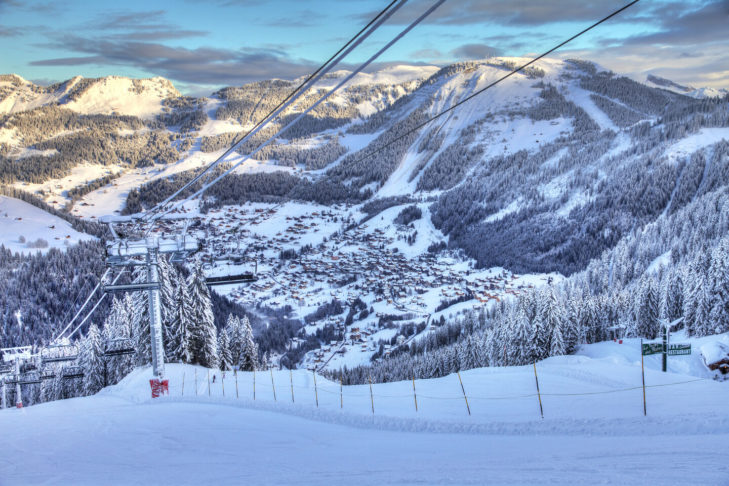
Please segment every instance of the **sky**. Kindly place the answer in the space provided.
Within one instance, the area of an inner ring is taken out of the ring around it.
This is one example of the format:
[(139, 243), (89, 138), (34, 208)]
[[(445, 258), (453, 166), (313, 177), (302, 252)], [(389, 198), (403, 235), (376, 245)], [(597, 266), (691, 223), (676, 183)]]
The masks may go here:
[[(335, 52), (390, 2), (383, 0), (127, 0), (123, 2), (102, 0), (0, 0), (0, 73), (14, 73), (39, 84), (49, 84), (80, 75), (87, 77), (114, 75), (134, 77), (164, 76), (185, 94), (206, 95), (221, 87), (274, 78), (291, 79), (311, 72)], [(612, 71), (643, 81), (649, 73), (696, 87), (729, 88), (729, 0), (644, 0), (555, 53), (551, 57), (588, 59)], [(495, 56), (528, 56), (542, 53), (630, 1), (626, 0), (448, 0), (381, 57), (370, 70), (393, 64), (440, 64)], [(343, 68), (349, 68), (366, 59), (420, 15), (435, 0), (408, 0), (386, 23), (346, 59)]]

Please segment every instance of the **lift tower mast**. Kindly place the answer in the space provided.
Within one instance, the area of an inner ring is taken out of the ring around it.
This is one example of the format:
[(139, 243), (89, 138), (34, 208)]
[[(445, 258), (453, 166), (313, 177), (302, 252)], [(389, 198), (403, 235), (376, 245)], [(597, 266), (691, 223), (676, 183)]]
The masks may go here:
[(160, 254), (168, 253), (172, 255), (172, 261), (182, 261), (188, 254), (196, 252), (199, 247), (197, 239), (186, 235), (180, 235), (170, 238), (164, 238), (153, 236), (135, 240), (120, 238), (114, 229), (114, 223), (130, 222), (129, 218), (112, 216), (102, 218), (103, 222), (108, 224), (115, 239), (107, 244), (106, 250), (107, 254), (106, 261), (107, 265), (121, 267), (133, 265), (146, 267), (146, 282), (123, 285), (108, 285), (104, 287), (104, 292), (117, 291), (148, 291), (148, 303), (153, 374), (157, 383), (164, 378), (164, 344), (161, 317), (160, 288), (158, 263)]

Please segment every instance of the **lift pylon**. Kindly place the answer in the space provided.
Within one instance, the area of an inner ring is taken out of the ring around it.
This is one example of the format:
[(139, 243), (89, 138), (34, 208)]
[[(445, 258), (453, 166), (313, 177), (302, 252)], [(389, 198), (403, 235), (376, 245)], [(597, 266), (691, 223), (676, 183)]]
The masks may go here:
[[(148, 291), (148, 297), (153, 373), (154, 377), (151, 381), (154, 390), (155, 385), (164, 387), (164, 347), (161, 314), (159, 275), (159, 254), (166, 253), (179, 256), (193, 253), (199, 249), (198, 239), (184, 235), (178, 235), (171, 238), (162, 238), (154, 236), (137, 240), (117, 239), (107, 244), (107, 265), (112, 266), (145, 265), (147, 272), (147, 283), (124, 285), (114, 285), (105, 287), (104, 291)], [(117, 234), (113, 229), (113, 221), (108, 221), (112, 230), (112, 234)], [(139, 261), (143, 257), (143, 262)]]

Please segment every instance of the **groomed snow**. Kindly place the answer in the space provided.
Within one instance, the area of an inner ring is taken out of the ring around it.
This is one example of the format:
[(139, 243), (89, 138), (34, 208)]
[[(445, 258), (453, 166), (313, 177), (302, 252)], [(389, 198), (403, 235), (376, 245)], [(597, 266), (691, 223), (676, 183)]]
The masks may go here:
[[(42, 484), (504, 484), (517, 485), (548, 484), (727, 484), (729, 469), (723, 452), (729, 435), (729, 419), (724, 412), (729, 394), (726, 384), (688, 374), (658, 372), (660, 359), (646, 359), (648, 415), (643, 417), (639, 340), (628, 340), (623, 344), (608, 342), (583, 347), (579, 355), (551, 358), (537, 364), (545, 418), (540, 418), (533, 366), (476, 369), (460, 373), (471, 407), (468, 415), (457, 375), (416, 382), (418, 408), (415, 412), (412, 381), (373, 385), (374, 415), (369, 386), (341, 386), (318, 375), (316, 395), (312, 373), (301, 371), (256, 372), (256, 397), (253, 401), (253, 373), (239, 373), (237, 382), (230, 372), (225, 379), (225, 398), (219, 372), (208, 390), (206, 368), (168, 364), (171, 395), (157, 400), (149, 399), (149, 368), (137, 369), (117, 386), (107, 388), (96, 396), (0, 411), (0, 479), (3, 486)], [(700, 355), (670, 357), (671, 369), (692, 370)], [(723, 336), (694, 340), (695, 348), (712, 339), (727, 339)]]

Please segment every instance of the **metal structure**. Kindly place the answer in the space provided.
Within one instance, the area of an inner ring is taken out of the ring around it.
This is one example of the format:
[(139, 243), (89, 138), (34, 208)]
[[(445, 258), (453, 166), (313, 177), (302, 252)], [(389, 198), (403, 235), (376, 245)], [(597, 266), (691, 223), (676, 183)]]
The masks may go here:
[(257, 279), (256, 273), (246, 272), (239, 274), (224, 276), (212, 277), (206, 278), (206, 283), (208, 287), (244, 283), (248, 283), (255, 282)]
[[(126, 285), (108, 285), (104, 287), (104, 292), (124, 291), (148, 291), (148, 298), (153, 374), (155, 379), (160, 380), (164, 378), (164, 347), (161, 317), (160, 288), (159, 279), (159, 255), (164, 253), (171, 254), (171, 259), (183, 259), (188, 255), (195, 252), (199, 249), (199, 244), (196, 238), (184, 235), (180, 235), (170, 238), (151, 236), (142, 239), (130, 240), (119, 238), (114, 224), (131, 222), (129, 217), (104, 217), (102, 221), (108, 224), (111, 232), (116, 238), (106, 246), (106, 263), (111, 267), (126, 267), (130, 265), (144, 265), (146, 269), (146, 282)], [(126, 345), (120, 348), (108, 349), (110, 355), (128, 354), (132, 346)]]

